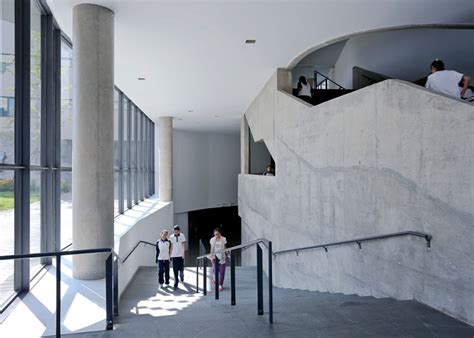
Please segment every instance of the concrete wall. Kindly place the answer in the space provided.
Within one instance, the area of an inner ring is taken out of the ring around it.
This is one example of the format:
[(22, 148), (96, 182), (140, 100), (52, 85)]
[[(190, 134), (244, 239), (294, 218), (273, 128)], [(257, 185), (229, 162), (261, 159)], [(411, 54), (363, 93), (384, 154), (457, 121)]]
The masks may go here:
[(433, 59), (440, 58), (444, 60), (448, 69), (454, 69), (463, 73), (474, 74), (474, 64), (471, 57), (474, 53), (474, 44), (462, 42), (472, 40), (473, 30), (465, 29), (411, 29), (407, 30), (363, 34), (349, 39), (337, 60), (335, 67), (335, 81), (346, 88), (352, 88), (352, 68), (356, 66), (394, 78), (409, 81), (414, 81), (424, 77), (430, 72), (430, 65)]
[[(120, 216), (115, 219), (115, 249), (121, 259), (125, 258), (128, 253), (132, 250), (138, 241), (143, 240), (154, 243), (160, 236), (161, 230), (166, 229), (171, 230), (173, 223), (173, 202), (162, 203), (156, 198), (146, 200), (133, 209), (127, 210), (125, 214)], [(155, 249), (150, 246), (145, 246), (141, 245), (124, 263), (119, 263), (119, 296), (123, 293), (126, 288), (140, 266), (155, 266)]]
[(173, 199), (175, 212), (179, 213), (222, 206), (222, 204), (237, 204), (237, 177), (240, 171), (240, 138), (238, 134), (229, 134), (207, 133), (174, 130), (173, 135)]
[[(245, 115), (254, 136), (265, 141), (276, 162), (279, 174), (275, 177), (239, 175), (239, 212), (242, 218), (242, 241), (263, 237), (273, 241), (276, 250), (406, 230), (424, 231), (433, 235), (432, 250), (428, 251), (423, 239), (403, 238), (372, 242), (359, 250), (356, 245), (330, 249), (328, 253), (318, 250), (278, 256), (274, 262), (274, 279), (277, 286), (405, 299), (416, 299), (474, 325), (474, 258), (471, 254), (474, 237), (474, 216), (472, 209), (474, 198), (474, 106), (436, 94), (402, 81), (389, 80), (314, 107), (277, 88), (285, 88), (291, 81), (284, 70), (278, 70), (249, 108)], [(244, 261), (252, 263), (253, 253), (243, 255)]]

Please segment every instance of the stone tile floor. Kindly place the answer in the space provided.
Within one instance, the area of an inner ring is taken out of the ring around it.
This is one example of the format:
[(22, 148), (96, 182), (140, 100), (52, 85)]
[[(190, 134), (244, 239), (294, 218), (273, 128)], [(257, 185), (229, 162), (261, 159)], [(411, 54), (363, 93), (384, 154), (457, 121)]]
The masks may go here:
[[(206, 296), (194, 292), (195, 274), (192, 268), (187, 269), (185, 281), (191, 284), (181, 285), (179, 290), (158, 290), (156, 283), (156, 270), (148, 268), (139, 271), (122, 298), (120, 306), (120, 316), (116, 318), (115, 330), (109, 331), (74, 335), (80, 337), (274, 337), (474, 337), (474, 328), (415, 301), (398, 301), (391, 299), (378, 299), (353, 295), (334, 294), (277, 288), (274, 289), (274, 325), (269, 324), (267, 314), (257, 317), (255, 276), (256, 270), (250, 267), (239, 267), (236, 274), (237, 288), (237, 306), (230, 306), (230, 282), (227, 273), (226, 288), (221, 294), (220, 300), (216, 301), (212, 291)], [(265, 312), (268, 299), (265, 293)]]

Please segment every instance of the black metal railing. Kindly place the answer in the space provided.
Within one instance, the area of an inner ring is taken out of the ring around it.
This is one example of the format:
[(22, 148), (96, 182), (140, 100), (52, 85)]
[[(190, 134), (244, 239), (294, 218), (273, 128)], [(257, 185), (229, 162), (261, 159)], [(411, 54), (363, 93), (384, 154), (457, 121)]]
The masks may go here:
[[(273, 291), (272, 268), (273, 265), (272, 242), (262, 238), (247, 243), (225, 249), (221, 251), (222, 255), (224, 258), (226, 253), (230, 253), (230, 257), (231, 300), (231, 306), (236, 305), (236, 294), (235, 271), (235, 251), (247, 249), (253, 246), (256, 246), (257, 270), (257, 311), (258, 315), (264, 315), (263, 300), (263, 254), (261, 244), (267, 249), (268, 255), (268, 304), (269, 322), (273, 324)], [(217, 260), (216, 263), (218, 263), (218, 257), (213, 257), (216, 253), (206, 253), (196, 257), (196, 275), (199, 275), (200, 262), (202, 262), (203, 272), (203, 294), (207, 296), (207, 268), (208, 260), (213, 258)], [(219, 299), (219, 269), (216, 268), (214, 277), (215, 300)], [(199, 278), (196, 279), (196, 292), (199, 293)]]
[[(97, 249), (89, 249), (51, 252), (0, 256), (0, 261), (9, 260), (41, 258), (54, 257), (56, 260), (56, 336), (61, 337), (61, 257), (64, 256), (80, 255), (85, 254), (110, 253), (105, 262), (105, 268), (106, 274), (105, 278), (106, 288), (106, 330), (113, 330), (113, 316), (118, 314), (118, 258), (112, 248), (99, 248)], [(114, 257), (117, 257), (117, 258), (114, 264)]]
[(397, 237), (410, 236), (420, 237), (426, 240), (427, 249), (431, 248), (431, 244), (432, 236), (428, 234), (420, 232), (414, 231), (405, 231), (403, 232), (392, 233), (374, 236), (364, 237), (348, 240), (334, 242), (309, 246), (296, 248), (277, 251), (273, 253), (274, 256), (286, 253), (292, 252), (296, 252), (297, 254), (301, 251), (316, 249), (321, 248), (327, 252), (329, 247), (336, 246), (351, 244), (357, 244), (361, 250), (362, 246), (362, 243), (370, 241), (379, 240)]
[(139, 241), (138, 241), (134, 247), (121, 261), (122, 264), (125, 263), (132, 254), (141, 244), (148, 245), (152, 246), (156, 248), (156, 244), (149, 242), (141, 240)]
[[(329, 83), (335, 84), (334, 85), (338, 88), (336, 89), (344, 90), (345, 88), (334, 81), (325, 75), (315, 70), (314, 69), (314, 74), (315, 90), (324, 90), (329, 89)], [(321, 81), (317, 81), (319, 77), (323, 77)]]

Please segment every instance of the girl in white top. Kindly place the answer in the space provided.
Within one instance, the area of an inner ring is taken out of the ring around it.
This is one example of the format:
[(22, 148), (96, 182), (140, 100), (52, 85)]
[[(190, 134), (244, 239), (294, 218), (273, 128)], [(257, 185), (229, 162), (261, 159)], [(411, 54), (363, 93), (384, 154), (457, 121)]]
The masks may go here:
[(304, 76), (300, 76), (297, 88), (298, 89), (297, 96), (307, 102), (310, 103), (312, 102), (311, 85), (309, 84)]
[[(226, 260), (226, 255), (223, 251), (226, 247), (227, 242), (225, 237), (221, 236), (221, 231), (218, 227), (214, 231), (214, 237), (210, 239), (211, 251), (211, 256), (213, 268), (213, 277), (217, 268), (219, 272), (219, 290), (222, 291), (223, 289), (223, 285), (225, 276)], [(214, 285), (217, 283), (213, 280)]]

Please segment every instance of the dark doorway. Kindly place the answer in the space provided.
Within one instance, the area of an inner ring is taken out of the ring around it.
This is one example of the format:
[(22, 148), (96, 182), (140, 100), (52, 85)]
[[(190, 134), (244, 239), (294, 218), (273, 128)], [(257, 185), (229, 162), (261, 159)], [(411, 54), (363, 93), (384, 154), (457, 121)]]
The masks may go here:
[[(209, 242), (213, 234), (213, 230), (219, 226), (222, 230), (222, 234), (228, 241), (227, 247), (229, 247), (241, 244), (241, 220), (238, 214), (238, 206), (231, 206), (229, 207), (225, 207), (206, 209), (188, 212), (189, 238), (188, 265), (195, 265), (195, 257), (197, 257), (199, 253), (199, 240), (201, 240), (206, 248), (206, 252), (209, 252), (210, 248)], [(240, 262), (240, 252), (237, 257), (237, 262)]]

